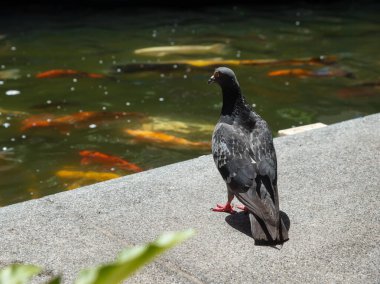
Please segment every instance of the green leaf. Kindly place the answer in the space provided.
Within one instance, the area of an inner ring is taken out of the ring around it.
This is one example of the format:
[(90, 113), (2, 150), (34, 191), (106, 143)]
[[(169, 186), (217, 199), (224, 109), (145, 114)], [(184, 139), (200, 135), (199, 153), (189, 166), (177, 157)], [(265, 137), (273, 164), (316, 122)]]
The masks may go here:
[(30, 278), (38, 274), (41, 270), (42, 269), (38, 267), (33, 265), (15, 264), (12, 264), (0, 270), (0, 284), (24, 284), (28, 282)]
[(150, 243), (123, 250), (115, 262), (94, 268), (82, 271), (74, 284), (100, 284), (119, 283), (131, 275), (137, 270), (154, 259), (157, 256), (165, 251), (188, 238), (194, 234), (193, 229), (180, 232), (170, 232), (163, 234), (154, 241)]
[(61, 282), (61, 277), (59, 276), (57, 277), (52, 279), (45, 283), (46, 284), (60, 284)]

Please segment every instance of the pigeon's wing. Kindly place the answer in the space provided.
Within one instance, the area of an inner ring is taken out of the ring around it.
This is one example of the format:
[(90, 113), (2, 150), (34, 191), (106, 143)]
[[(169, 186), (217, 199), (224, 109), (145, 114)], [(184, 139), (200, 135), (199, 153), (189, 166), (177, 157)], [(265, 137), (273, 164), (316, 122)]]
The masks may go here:
[[(264, 221), (271, 236), (275, 239), (278, 231), (279, 217), (279, 208), (277, 184), (277, 164), (276, 155), (273, 143), (271, 132), (265, 121), (258, 121), (249, 136), (249, 142), (253, 156), (256, 162), (256, 187), (251, 187), (247, 193), (237, 195), (238, 199), (250, 209), (250, 210)], [(260, 213), (255, 210), (258, 207), (260, 208)]]
[(213, 136), (212, 149), (214, 161), (219, 171), (232, 193), (239, 192), (246, 192), (253, 184), (256, 177), (255, 161), (252, 156), (253, 156), (252, 150), (250, 149), (248, 137), (240, 128), (224, 123), (219, 123), (215, 129)]

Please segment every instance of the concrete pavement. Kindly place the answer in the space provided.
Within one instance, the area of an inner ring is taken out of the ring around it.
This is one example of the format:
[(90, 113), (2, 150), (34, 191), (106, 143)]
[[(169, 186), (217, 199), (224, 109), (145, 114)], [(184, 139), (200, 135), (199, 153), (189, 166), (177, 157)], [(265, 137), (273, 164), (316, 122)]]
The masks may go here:
[(280, 207), (290, 219), (289, 241), (279, 250), (268, 247), (255, 246), (250, 234), (248, 217), (243, 214), (231, 215), (209, 211), (214, 204), (226, 201), (226, 187), (209, 155), (171, 165), (22, 203), (0, 208), (0, 267), (14, 262), (31, 263), (45, 267), (44, 273), (35, 279), (33, 283), (41, 283), (52, 275), (62, 274), (66, 283), (72, 283), (79, 270), (112, 260), (123, 247), (151, 241), (164, 231), (195, 228), (196, 235), (168, 252), (130, 278), (130, 283), (380, 283), (380, 114), (369, 116), (290, 136), (275, 139), (279, 168)]

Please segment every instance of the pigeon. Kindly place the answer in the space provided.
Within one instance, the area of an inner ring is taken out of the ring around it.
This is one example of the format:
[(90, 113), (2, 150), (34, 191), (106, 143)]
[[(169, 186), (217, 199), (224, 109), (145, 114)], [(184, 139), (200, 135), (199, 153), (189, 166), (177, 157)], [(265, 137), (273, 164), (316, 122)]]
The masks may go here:
[(249, 214), (252, 235), (256, 245), (275, 245), (282, 244), (288, 240), (288, 231), (280, 215), (277, 182), (277, 160), (271, 131), (266, 121), (255, 112), (247, 102), (241, 91), (240, 86), (233, 71), (226, 67), (218, 67), (207, 83), (217, 83), (222, 88), (223, 103), (219, 120), (215, 126), (212, 138), (212, 154), (216, 166), (227, 186), (227, 204), (217, 204), (213, 211), (221, 212), (236, 213), (231, 203), (235, 196), (244, 206), (237, 206)]

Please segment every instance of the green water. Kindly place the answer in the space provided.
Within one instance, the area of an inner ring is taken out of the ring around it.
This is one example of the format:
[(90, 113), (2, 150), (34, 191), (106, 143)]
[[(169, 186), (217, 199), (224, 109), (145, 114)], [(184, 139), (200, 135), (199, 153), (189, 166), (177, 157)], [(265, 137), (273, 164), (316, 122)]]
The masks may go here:
[[(221, 58), (226, 59), (287, 59), (328, 55), (338, 56), (335, 66), (233, 66), (246, 98), (271, 125), (274, 135), (280, 129), (317, 122), (328, 124), (380, 112), (380, 52), (380, 27), (377, 9), (363, 7), (349, 8), (259, 9), (240, 7), (224, 7), (192, 10), (123, 9), (91, 10), (67, 13), (48, 10), (40, 12), (1, 12), (0, 27), (0, 72), (15, 69), (17, 79), (0, 79), (0, 206), (10, 204), (67, 190), (78, 180), (57, 177), (56, 172), (63, 169), (117, 173), (122, 176), (129, 173), (114, 166), (97, 164), (81, 165), (80, 150), (92, 150), (123, 158), (145, 169), (149, 169), (211, 153), (208, 149), (195, 149), (187, 147), (170, 147), (153, 143), (135, 143), (124, 129), (138, 129), (153, 117), (170, 125), (170, 120), (190, 124), (214, 125), (218, 119), (221, 105), (220, 89), (215, 85), (206, 85), (212, 70), (179, 70), (125, 73), (112, 72), (113, 66), (139, 62), (151, 62), (171, 60)], [(146, 115), (145, 121), (132, 117), (84, 122), (64, 130), (51, 127), (21, 130), (23, 119), (39, 114), (70, 115), (81, 111), (112, 112), (136, 112)], [(134, 49), (154, 46), (187, 45), (207, 45), (221, 42), (227, 46), (226, 54), (171, 55), (162, 57), (134, 55)], [(326, 68), (343, 70), (355, 74), (355, 79), (343, 77), (318, 77), (304, 78), (267, 76), (271, 70), (301, 68), (311, 70)], [(111, 77), (97, 79), (78, 77), (36, 79), (35, 74), (52, 69), (71, 69), (94, 73), (107, 74)], [(211, 130), (200, 131), (196, 126), (189, 134), (170, 129), (163, 132), (194, 141), (211, 141)], [(17, 95), (6, 95), (9, 90), (20, 91)], [(94, 182), (80, 180), (81, 185)]]

